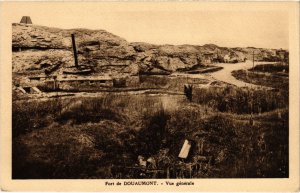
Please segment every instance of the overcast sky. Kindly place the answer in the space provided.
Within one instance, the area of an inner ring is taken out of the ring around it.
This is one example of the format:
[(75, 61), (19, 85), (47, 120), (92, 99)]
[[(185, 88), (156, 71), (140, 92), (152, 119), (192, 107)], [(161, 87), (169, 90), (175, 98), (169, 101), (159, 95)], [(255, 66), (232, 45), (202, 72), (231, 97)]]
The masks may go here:
[(74, 28), (103, 29), (125, 39), (130, 42), (146, 42), (156, 44), (186, 44), (201, 45), (211, 43), (221, 46), (234, 47), (245, 47), (250, 46), (266, 48), (288, 48), (289, 34), (288, 16), (287, 12), (275, 10), (276, 11), (270, 11), (247, 9), (247, 7), (239, 7), (229, 10), (215, 10), (195, 9), (189, 10), (177, 8), (173, 9), (165, 7), (164, 9), (150, 9), (146, 8), (140, 9), (126, 9), (116, 6), (104, 6), (100, 3), (90, 3), (82, 4), (78, 3), (72, 4), (51, 4), (38, 3), (34, 4), (26, 4), (15, 6), (15, 10), (12, 18), (12, 22), (20, 22), (22, 16), (26, 15), (30, 16), (33, 24), (56, 27), (67, 29)]

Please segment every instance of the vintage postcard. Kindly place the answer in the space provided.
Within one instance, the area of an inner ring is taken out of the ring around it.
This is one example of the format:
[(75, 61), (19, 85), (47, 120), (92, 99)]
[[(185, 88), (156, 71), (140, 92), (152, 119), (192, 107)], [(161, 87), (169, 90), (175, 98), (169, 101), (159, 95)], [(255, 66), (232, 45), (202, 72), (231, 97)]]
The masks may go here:
[(1, 113), (1, 190), (7, 191), (206, 191), (299, 191), (299, 2), (148, 2), (0, 2), (1, 39), (0, 99)]

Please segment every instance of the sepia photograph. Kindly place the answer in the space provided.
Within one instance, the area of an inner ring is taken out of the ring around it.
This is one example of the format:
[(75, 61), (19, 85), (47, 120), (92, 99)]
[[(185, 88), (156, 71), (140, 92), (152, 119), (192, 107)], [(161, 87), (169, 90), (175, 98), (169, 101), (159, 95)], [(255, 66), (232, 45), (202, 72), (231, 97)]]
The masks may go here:
[[(300, 64), (291, 59), (291, 54), (300, 55), (291, 51), (291, 13), (282, 9), (265, 10), (266, 6), (256, 9), (227, 2), (229, 9), (196, 9), (200, 3), (193, 9), (185, 9), (178, 6), (173, 10), (164, 5), (155, 9), (149, 8), (142, 3), (127, 9), (120, 3), (113, 7), (103, 3), (15, 3), (14, 12), (7, 24), (11, 27), (10, 51), (11, 89), (11, 180), (88, 179), (126, 180), (122, 185), (136, 185), (134, 180), (144, 179), (150, 185), (156, 185), (157, 179), (183, 180), (180, 185), (194, 185), (192, 179), (289, 179), (291, 170), (291, 149), (296, 147), (290, 145), (291, 87), (290, 80), (292, 69)], [(105, 185), (111, 185), (109, 180)]]

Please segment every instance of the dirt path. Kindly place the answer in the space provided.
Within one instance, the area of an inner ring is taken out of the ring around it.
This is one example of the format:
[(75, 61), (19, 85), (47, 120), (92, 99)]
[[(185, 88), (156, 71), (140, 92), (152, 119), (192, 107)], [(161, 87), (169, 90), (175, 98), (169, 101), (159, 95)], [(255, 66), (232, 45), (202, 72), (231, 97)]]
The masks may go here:
[[(239, 87), (253, 87), (251, 88), (263, 87), (261, 86), (252, 84), (241, 81), (232, 76), (232, 71), (244, 69), (245, 70), (249, 69), (253, 67), (253, 65), (252, 61), (247, 60), (246, 62), (242, 63), (238, 63), (234, 64), (226, 63), (214, 64), (217, 66), (223, 67), (223, 69), (215, 72), (210, 73), (211, 77), (217, 80), (229, 83), (235, 85)], [(255, 62), (255, 65), (262, 64), (271, 63), (269, 62)]]
[[(127, 91), (111, 92), (107, 91), (91, 92), (54, 92), (38, 94), (34, 94), (28, 95), (28, 98), (18, 99), (13, 102), (31, 101), (30, 102), (38, 100), (39, 101), (45, 101), (50, 100), (71, 98), (90, 97), (103, 97), (108, 94), (113, 94), (122, 96), (123, 95), (137, 95), (158, 96), (173, 96), (184, 97), (184, 94), (181, 92), (174, 92), (166, 90), (160, 89), (141, 89), (143, 90)], [(71, 108), (74, 104), (75, 106), (79, 104), (71, 103), (65, 106), (71, 106)]]

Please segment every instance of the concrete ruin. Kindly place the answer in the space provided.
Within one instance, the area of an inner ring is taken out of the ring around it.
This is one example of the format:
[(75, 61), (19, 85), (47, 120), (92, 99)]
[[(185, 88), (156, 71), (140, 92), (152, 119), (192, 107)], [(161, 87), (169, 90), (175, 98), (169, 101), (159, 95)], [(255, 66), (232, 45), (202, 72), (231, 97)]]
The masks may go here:
[(116, 88), (135, 88), (139, 86), (139, 77), (137, 76), (133, 76), (125, 78), (113, 78), (109, 76), (88, 76), (90, 77), (82, 76), (77, 76), (65, 77), (61, 76), (63, 77), (58, 77), (55, 79), (45, 79), (41, 85), (45, 90), (49, 91), (53, 91), (57, 90), (62, 91), (77, 91), (81, 92), (92, 91), (96, 91), (109, 89)]
[(38, 94), (43, 93), (36, 87), (31, 87), (28, 86), (24, 87), (17, 87), (18, 90), (24, 94)]

